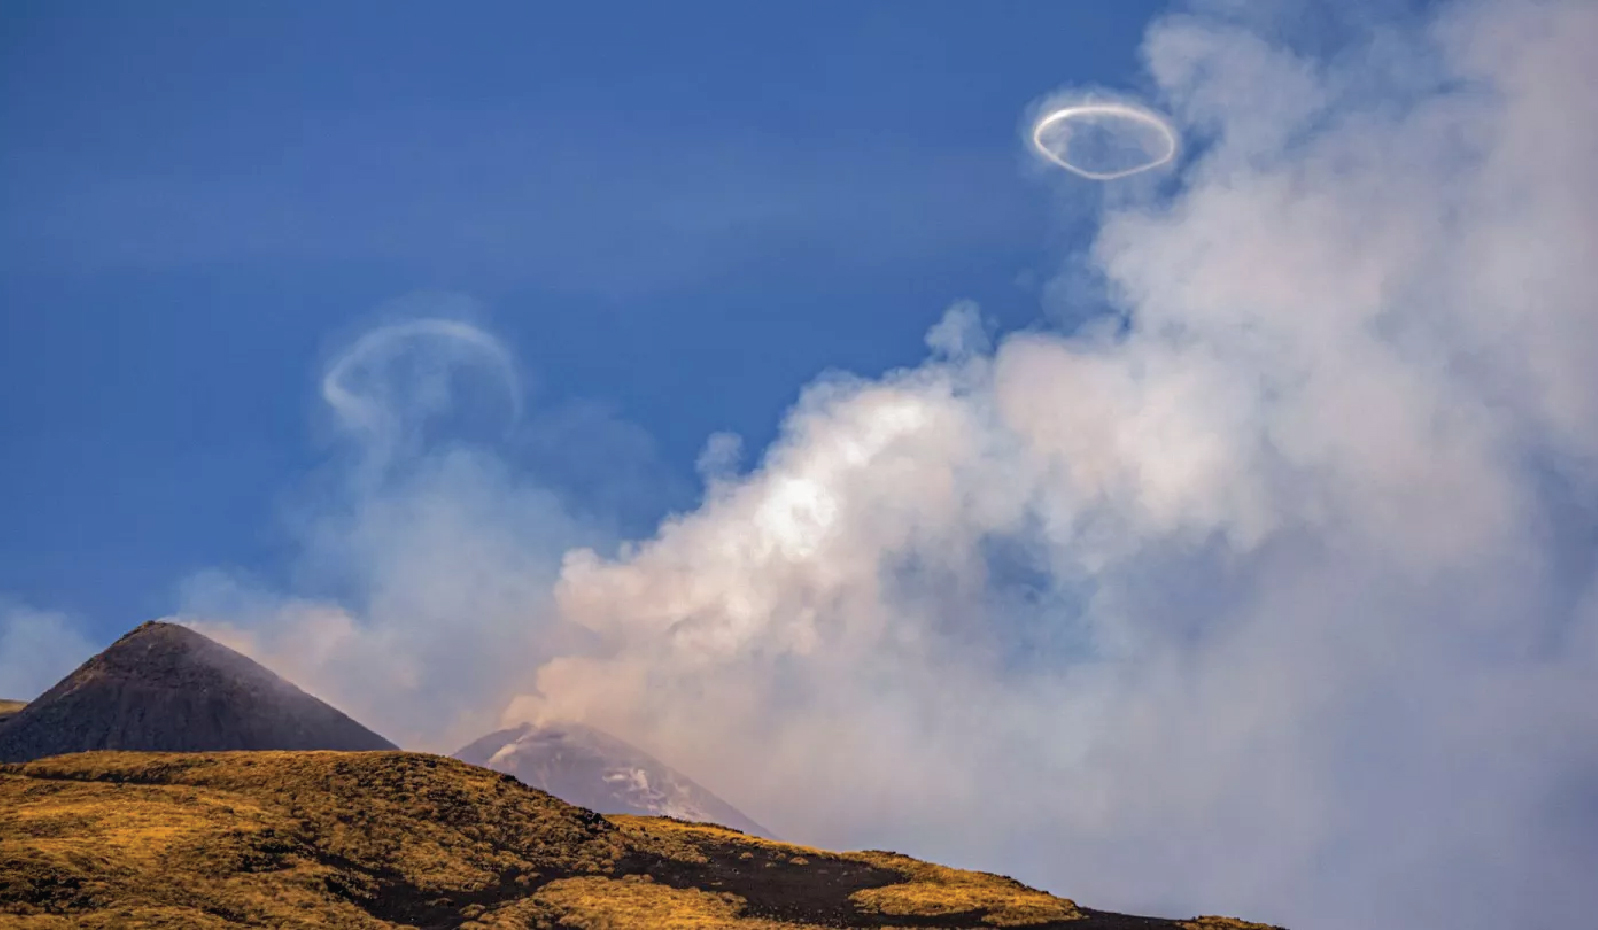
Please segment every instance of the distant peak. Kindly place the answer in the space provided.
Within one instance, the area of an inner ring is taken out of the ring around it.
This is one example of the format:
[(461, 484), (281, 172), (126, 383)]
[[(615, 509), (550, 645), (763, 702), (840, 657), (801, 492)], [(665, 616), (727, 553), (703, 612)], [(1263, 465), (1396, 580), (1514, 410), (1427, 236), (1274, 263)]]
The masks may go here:
[(503, 772), (566, 801), (603, 813), (675, 817), (682, 820), (718, 823), (753, 835), (770, 836), (770, 832), (681, 772), (634, 745), (580, 721), (547, 719), (537, 723), (525, 721), (487, 735), (460, 749), (454, 758)]

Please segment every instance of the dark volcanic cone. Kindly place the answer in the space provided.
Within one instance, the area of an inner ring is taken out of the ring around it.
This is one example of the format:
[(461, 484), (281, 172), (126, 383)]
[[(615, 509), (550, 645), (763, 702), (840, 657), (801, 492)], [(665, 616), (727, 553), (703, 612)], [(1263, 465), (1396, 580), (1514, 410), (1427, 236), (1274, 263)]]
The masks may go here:
[(0, 762), (20, 762), (59, 754), (98, 750), (189, 752), (244, 750), (392, 750), (397, 747), (325, 703), (309, 695), (252, 660), (183, 626), (151, 621), (134, 629), (0, 725)]
[(712, 822), (750, 834), (769, 837), (769, 832), (691, 779), (626, 742), (579, 723), (560, 723), (537, 726), (530, 724), (489, 734), (456, 752), (455, 759), (509, 774), (566, 802), (601, 813), (665, 816), (687, 821)]

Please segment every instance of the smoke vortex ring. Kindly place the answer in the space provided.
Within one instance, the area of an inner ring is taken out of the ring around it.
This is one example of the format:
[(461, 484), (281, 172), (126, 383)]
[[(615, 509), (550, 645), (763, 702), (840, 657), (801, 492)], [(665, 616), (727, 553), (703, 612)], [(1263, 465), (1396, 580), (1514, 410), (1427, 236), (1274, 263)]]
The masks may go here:
[[(1175, 157), (1178, 145), (1176, 133), (1166, 121), (1153, 112), (1132, 105), (1115, 103), (1091, 103), (1063, 107), (1045, 114), (1033, 125), (1032, 142), (1037, 152), (1050, 161), (1080, 176), (1094, 180), (1114, 180), (1156, 168), (1169, 162)], [(1076, 118), (1106, 116), (1131, 119), (1157, 129), (1165, 142), (1165, 149), (1157, 158), (1134, 167), (1112, 172), (1091, 171), (1075, 164), (1058, 154), (1043, 142), (1043, 134), (1050, 126)]]

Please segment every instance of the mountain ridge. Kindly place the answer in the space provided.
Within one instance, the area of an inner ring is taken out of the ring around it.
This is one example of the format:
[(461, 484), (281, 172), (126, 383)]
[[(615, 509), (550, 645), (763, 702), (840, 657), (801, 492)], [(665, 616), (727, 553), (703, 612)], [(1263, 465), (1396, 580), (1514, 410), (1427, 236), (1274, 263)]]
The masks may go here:
[(287, 752), (167, 753), (95, 752), (0, 766), (0, 914), (29, 927), (293, 926), (365, 930), (510, 930), (514, 928), (652, 928), (656, 930), (802, 930), (813, 928), (1029, 928), (1041, 930), (1234, 930), (1267, 926), (1211, 917), (1177, 921), (1096, 911), (1000, 876), (952, 869), (889, 852), (835, 853), (664, 818), (596, 815), (497, 772), (439, 756), (398, 752)]

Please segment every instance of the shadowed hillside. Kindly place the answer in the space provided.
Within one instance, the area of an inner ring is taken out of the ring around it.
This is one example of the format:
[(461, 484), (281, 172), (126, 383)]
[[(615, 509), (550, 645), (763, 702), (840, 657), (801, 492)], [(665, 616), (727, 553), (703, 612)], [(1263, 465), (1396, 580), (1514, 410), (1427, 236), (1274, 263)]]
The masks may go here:
[(160, 754), (99, 752), (0, 766), (0, 928), (134, 927), (549, 928), (741, 928), (755, 930), (812, 927), (1070, 927), (1076, 930), (1261, 927), (1217, 919), (1181, 922), (1103, 914), (997, 876), (949, 869), (890, 853), (835, 853), (759, 839), (726, 828), (651, 817), (604, 817), (565, 803), (502, 774), (441, 757), (406, 753), (260, 753)]
[(391, 743), (252, 660), (183, 626), (151, 621), (136, 628), (0, 724), (0, 762), (22, 761), (65, 753), (98, 750), (177, 751), (275, 750), (393, 750)]

